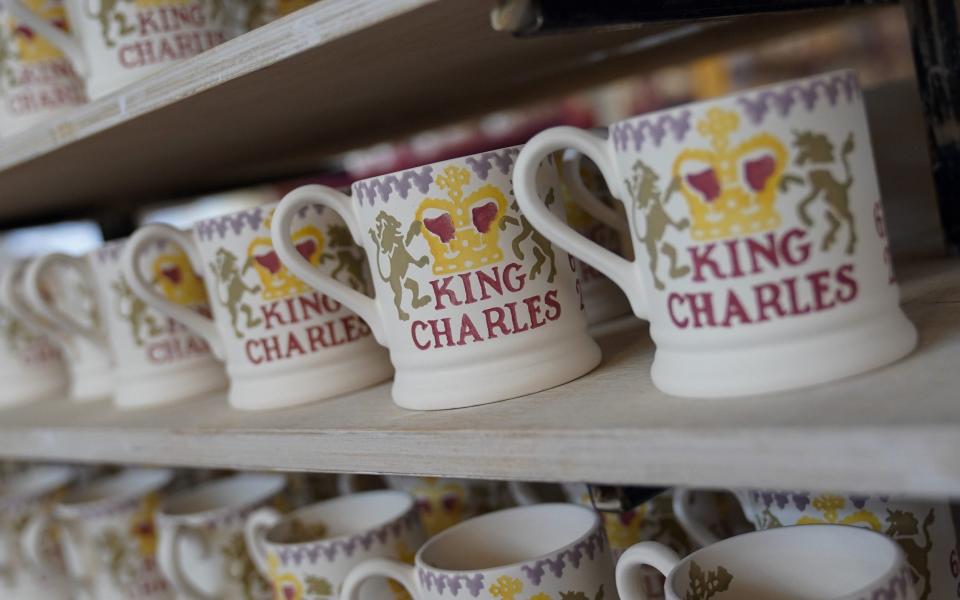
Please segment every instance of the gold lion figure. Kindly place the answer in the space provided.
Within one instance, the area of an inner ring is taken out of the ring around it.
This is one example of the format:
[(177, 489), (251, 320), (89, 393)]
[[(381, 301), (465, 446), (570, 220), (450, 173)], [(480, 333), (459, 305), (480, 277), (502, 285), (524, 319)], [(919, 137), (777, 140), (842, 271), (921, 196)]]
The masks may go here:
[(237, 256), (224, 248), (219, 248), (216, 253), (214, 262), (210, 262), (209, 266), (226, 292), (226, 298), (220, 296), (220, 287), (218, 284), (217, 298), (222, 305), (226, 307), (231, 317), (231, 325), (237, 338), (243, 338), (244, 334), (239, 328), (237, 324), (241, 311), (246, 318), (246, 327), (251, 328), (261, 324), (261, 319), (253, 315), (253, 311), (250, 305), (243, 302), (243, 296), (247, 293), (259, 293), (261, 289), (260, 285), (248, 286), (243, 280), (243, 276), (252, 265), (252, 261), (248, 258), (241, 269), (238, 265), (239, 261)]
[[(137, 296), (133, 292), (123, 277), (118, 278), (110, 287), (118, 294), (119, 300), (117, 307), (120, 318), (128, 322), (131, 326), (135, 344), (141, 347), (144, 343), (143, 331), (146, 327), (146, 337), (154, 337), (164, 331), (150, 312), (147, 304)], [(128, 304), (128, 310), (124, 311), (124, 303)]]
[[(429, 256), (414, 258), (407, 248), (415, 236), (421, 232), (421, 223), (417, 221), (412, 222), (404, 238), (400, 232), (401, 225), (398, 220), (382, 210), (375, 219), (376, 228), (368, 231), (378, 249), (377, 268), (382, 281), (389, 284), (393, 292), (398, 318), (403, 321), (409, 320), (409, 314), (404, 311), (401, 306), (404, 288), (409, 289), (413, 297), (412, 304), (413, 308), (419, 308), (429, 303), (432, 298), (420, 294), (418, 282), (414, 279), (406, 276), (411, 265), (421, 268), (429, 264)], [(380, 258), (381, 254), (389, 259), (390, 269), (388, 273), (384, 273)]]

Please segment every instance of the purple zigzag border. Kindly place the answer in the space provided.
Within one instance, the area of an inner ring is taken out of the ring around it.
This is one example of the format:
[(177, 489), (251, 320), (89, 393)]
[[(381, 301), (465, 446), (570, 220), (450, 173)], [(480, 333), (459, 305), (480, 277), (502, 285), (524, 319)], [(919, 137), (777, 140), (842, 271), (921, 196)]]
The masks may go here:
[(443, 596), (445, 590), (449, 590), (454, 597), (458, 595), (461, 589), (465, 587), (473, 598), (478, 597), (480, 593), (484, 588), (484, 573), (476, 573), (472, 575), (436, 573), (422, 568), (418, 570), (418, 577), (421, 585), (431, 592), (435, 586), (437, 595)]
[(908, 567), (904, 566), (893, 575), (880, 587), (875, 588), (868, 593), (868, 595), (862, 596), (860, 600), (906, 600), (908, 597), (908, 591), (912, 585), (912, 578), (911, 573)]
[(549, 571), (559, 580), (562, 576), (564, 570), (568, 564), (578, 570), (585, 554), (590, 561), (603, 552), (606, 545), (605, 533), (600, 527), (595, 533), (588, 536), (570, 548), (560, 551), (555, 557), (538, 560), (530, 565), (521, 565), (521, 570), (532, 584), (539, 586), (545, 574), (544, 566), (548, 567)]
[(432, 181), (433, 166), (428, 165), (411, 169), (401, 172), (354, 182), (353, 186), (354, 194), (362, 205), (365, 198), (372, 207), (378, 198), (384, 202), (388, 202), (395, 191), (401, 198), (405, 199), (414, 185), (420, 193), (426, 193)]
[[(99, 264), (105, 264), (109, 262), (115, 263), (119, 261), (120, 256), (127, 241), (126, 239), (108, 242), (93, 251), (93, 254)], [(174, 245), (166, 240), (156, 240), (154, 247), (161, 250)]]
[(691, 110), (683, 109), (678, 112), (674, 112), (651, 117), (634, 119), (617, 123), (611, 126), (611, 133), (615, 147), (621, 151), (627, 150), (631, 141), (636, 152), (642, 150), (644, 144), (648, 139), (655, 147), (659, 147), (664, 138), (672, 131), (675, 141), (682, 142), (691, 128), (690, 120), (692, 115)]
[(419, 516), (415, 508), (400, 517), (377, 528), (347, 537), (331, 540), (322, 540), (310, 543), (291, 545), (277, 550), (277, 555), (283, 566), (298, 566), (306, 560), (310, 565), (314, 565), (322, 559), (327, 562), (334, 562), (339, 552), (343, 552), (347, 557), (352, 557), (359, 545), (365, 551), (369, 551), (376, 541), (383, 546), (391, 536), (398, 538), (404, 531), (408, 531), (419, 524)]
[(196, 223), (195, 227), (199, 240), (208, 241), (213, 239), (215, 234), (220, 239), (224, 238), (228, 230), (232, 230), (234, 235), (238, 235), (247, 227), (254, 230), (258, 229), (264, 220), (264, 207), (260, 206), (248, 210), (203, 220)]
[(508, 175), (520, 151), (520, 147), (511, 147), (499, 150), (486, 152), (472, 156), (466, 157), (464, 160), (473, 172), (482, 180), (486, 180), (492, 168), (496, 167), (499, 172), (504, 175)]
[(799, 101), (803, 108), (809, 112), (815, 108), (819, 99), (824, 98), (831, 106), (835, 106), (842, 96), (848, 103), (861, 95), (857, 75), (851, 71), (813, 79), (800, 83), (794, 83), (761, 91), (752, 96), (745, 94), (737, 99), (750, 121), (755, 125), (760, 125), (772, 109), (781, 117), (787, 117)]

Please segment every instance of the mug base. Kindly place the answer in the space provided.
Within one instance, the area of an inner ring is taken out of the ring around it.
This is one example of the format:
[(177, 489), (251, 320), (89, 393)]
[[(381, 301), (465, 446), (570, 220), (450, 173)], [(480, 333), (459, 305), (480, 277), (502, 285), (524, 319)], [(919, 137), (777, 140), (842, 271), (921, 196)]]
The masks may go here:
[(386, 349), (377, 346), (348, 360), (302, 367), (294, 370), (272, 375), (245, 379), (233, 377), (228, 397), (229, 405), (235, 409), (251, 411), (276, 409), (305, 404), (330, 398), (376, 385), (390, 379), (394, 373)]
[(657, 350), (652, 368), (652, 379), (657, 388), (670, 395), (694, 398), (720, 398), (778, 392), (824, 383), (862, 373), (891, 363), (909, 354), (917, 345), (917, 330), (897, 306), (893, 311), (863, 318), (856, 324), (815, 336), (780, 344), (761, 345), (732, 351), (674, 352)]
[(6, 407), (65, 396), (67, 392), (66, 381), (55, 371), (53, 375), (46, 373), (30, 373), (19, 382), (20, 376), (16, 376), (4, 378), (3, 388), (0, 392), (0, 407)]
[(601, 361), (601, 349), (591, 337), (585, 335), (558, 341), (545, 348), (518, 354), (509, 354), (504, 358), (477, 363), (462, 367), (451, 367), (426, 374), (397, 371), (392, 390), (393, 401), (400, 407), (413, 410), (441, 410), (474, 406), (496, 402), (545, 390), (576, 379), (593, 370)]
[(100, 370), (80, 372), (73, 372), (70, 387), (70, 397), (71, 401), (79, 403), (94, 402), (108, 399), (112, 396), (113, 388), (112, 376), (109, 368)]
[(118, 381), (114, 395), (114, 406), (119, 409), (138, 409), (174, 403), (194, 398), (200, 395), (224, 389), (228, 386), (227, 376), (219, 363), (206, 363), (190, 369), (176, 370), (134, 380)]

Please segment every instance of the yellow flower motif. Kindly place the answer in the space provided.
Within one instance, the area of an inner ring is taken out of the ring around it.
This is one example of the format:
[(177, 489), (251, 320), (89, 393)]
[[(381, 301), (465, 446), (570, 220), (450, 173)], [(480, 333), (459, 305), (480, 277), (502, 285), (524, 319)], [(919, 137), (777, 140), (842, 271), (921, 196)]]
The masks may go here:
[(506, 575), (502, 575), (497, 579), (496, 583), (492, 584), (489, 589), (489, 593), (495, 597), (501, 598), (501, 600), (514, 600), (516, 595), (523, 591), (523, 585), (520, 580)]
[(278, 556), (270, 551), (268, 558), (268, 572), (269, 578), (273, 591), (273, 596), (274, 600), (301, 600), (303, 597), (303, 585), (296, 576), (289, 572), (281, 572)]
[(552, 598), (546, 593), (542, 592), (530, 597), (529, 600), (552, 600)]
[(823, 518), (803, 516), (797, 520), (796, 525), (819, 524), (840, 524), (866, 527), (879, 532), (882, 528), (882, 524), (875, 514), (867, 510), (858, 510), (842, 518), (838, 517), (840, 512), (846, 505), (846, 499), (841, 496), (824, 494), (814, 498), (811, 504), (815, 509), (823, 514)]
[(144, 497), (137, 510), (132, 516), (130, 522), (130, 533), (137, 543), (140, 555), (145, 558), (154, 557), (156, 550), (157, 538), (154, 523), (154, 518), (159, 502), (159, 496), (154, 493)]

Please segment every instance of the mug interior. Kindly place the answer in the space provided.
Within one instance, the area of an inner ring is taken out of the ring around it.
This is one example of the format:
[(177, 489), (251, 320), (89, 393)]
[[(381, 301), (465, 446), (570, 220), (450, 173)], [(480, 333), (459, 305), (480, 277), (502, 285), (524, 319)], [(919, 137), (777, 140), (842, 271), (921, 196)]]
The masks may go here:
[(272, 474), (241, 474), (206, 483), (195, 489), (183, 492), (167, 500), (163, 506), (162, 513), (168, 516), (187, 515), (228, 508), (241, 508), (263, 501), (280, 492), (285, 482), (283, 476)]
[(404, 492), (390, 490), (381, 490), (343, 496), (302, 508), (287, 516), (267, 533), (266, 540), (274, 544), (294, 544), (343, 537), (361, 533), (380, 527), (401, 517), (413, 508), (414, 500), (410, 495)]
[(733, 576), (728, 591), (720, 595), (725, 600), (819, 600), (848, 597), (891, 576), (901, 555), (896, 543), (871, 530), (841, 525), (802, 525), (765, 530), (733, 537), (698, 551), (683, 560), (668, 578), (667, 585), (681, 599), (689, 588), (693, 561), (707, 576), (722, 567)]
[(46, 466), (32, 468), (23, 473), (14, 476), (0, 484), (0, 501), (7, 499), (30, 498), (43, 495), (53, 491), (69, 482), (73, 478), (74, 471), (68, 467)]
[(590, 509), (572, 504), (538, 504), (507, 509), (476, 517), (452, 527), (430, 540), (419, 552), (418, 562), (431, 569), (463, 572), (511, 566), (553, 554), (590, 534), (598, 525), (598, 516)]
[(68, 494), (60, 504), (63, 506), (78, 505), (116, 498), (134, 498), (151, 492), (167, 484), (172, 477), (172, 472), (164, 469), (127, 469), (117, 474), (98, 479), (83, 487)]

